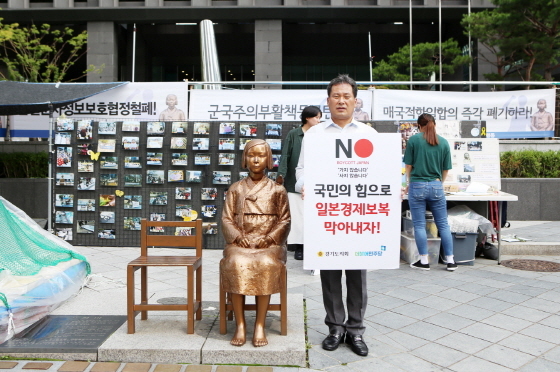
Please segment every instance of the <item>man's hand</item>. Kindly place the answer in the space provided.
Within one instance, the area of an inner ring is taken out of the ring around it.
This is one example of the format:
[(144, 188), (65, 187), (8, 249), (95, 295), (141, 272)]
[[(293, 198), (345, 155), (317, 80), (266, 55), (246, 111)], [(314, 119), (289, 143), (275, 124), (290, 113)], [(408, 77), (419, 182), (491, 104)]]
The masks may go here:
[(284, 181), (283, 177), (282, 175), (278, 175), (276, 179), (276, 183), (279, 185), (283, 185)]
[(302, 186), (301, 191), (302, 200), (304, 200), (305, 188), (306, 187)]

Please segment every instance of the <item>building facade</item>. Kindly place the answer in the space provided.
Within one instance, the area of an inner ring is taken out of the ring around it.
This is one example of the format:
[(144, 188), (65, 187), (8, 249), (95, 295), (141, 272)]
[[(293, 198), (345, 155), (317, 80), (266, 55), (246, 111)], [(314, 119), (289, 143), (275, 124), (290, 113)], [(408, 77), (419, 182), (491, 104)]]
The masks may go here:
[[(119, 0), (9, 0), (0, 2), (4, 23), (16, 22), (68, 26), (78, 31), (88, 30), (88, 56), (73, 71), (78, 77), (87, 65), (105, 66), (101, 73), (88, 75), (87, 82), (135, 81), (139, 82), (201, 80), (200, 35), (198, 24), (203, 19), (210, 19), (214, 24), (222, 81), (327, 81), (339, 73), (348, 73), (358, 81), (369, 81), (369, 46), (368, 33), (370, 33), (373, 62), (379, 61), (408, 43), (410, 39), (409, 22), (412, 13), (412, 43), (435, 42), (452, 37), (465, 47), (469, 42), (459, 22), (464, 14), (493, 7), (489, 0), (147, 0), (141, 1)], [(469, 80), (464, 71), (459, 71), (453, 76), (445, 76), (444, 80)], [(473, 80), (483, 73), (485, 66), (473, 65)]]

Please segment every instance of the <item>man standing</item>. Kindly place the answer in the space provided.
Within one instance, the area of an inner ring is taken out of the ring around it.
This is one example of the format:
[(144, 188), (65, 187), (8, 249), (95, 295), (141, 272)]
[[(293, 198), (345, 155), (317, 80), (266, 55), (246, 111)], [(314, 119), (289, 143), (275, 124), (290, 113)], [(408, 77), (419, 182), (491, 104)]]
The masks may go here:
[[(367, 305), (367, 270), (345, 270), (347, 291), (347, 307), (348, 315), (347, 320), (342, 295), (342, 270), (321, 270), (320, 273), (324, 304), (326, 312), (325, 323), (329, 328), (329, 334), (324, 340), (322, 344), (323, 349), (331, 351), (336, 350), (341, 342), (345, 341), (351, 348), (353, 352), (361, 356), (367, 356), (368, 348), (362, 337), (365, 330), (363, 322), (365, 312)], [(353, 79), (344, 73), (331, 81), (327, 88), (328, 96), (327, 101), (332, 119), (316, 125), (308, 130), (307, 134), (311, 135), (322, 132), (327, 133), (368, 133), (377, 132), (373, 128), (354, 120), (353, 117), (356, 104), (357, 86)], [(296, 192), (301, 192), (304, 198), (304, 158), (305, 136), (296, 172)]]

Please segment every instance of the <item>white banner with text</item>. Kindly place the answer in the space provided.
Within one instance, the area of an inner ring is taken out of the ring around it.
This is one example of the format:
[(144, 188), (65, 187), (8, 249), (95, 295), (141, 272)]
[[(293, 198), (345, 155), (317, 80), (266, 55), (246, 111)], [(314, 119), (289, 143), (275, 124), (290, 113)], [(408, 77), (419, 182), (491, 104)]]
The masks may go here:
[[(326, 120), (330, 119), (330, 113), (327, 104), (327, 89), (313, 89), (310, 90), (190, 90), (189, 120), (217, 121), (299, 121), (302, 110), (307, 106), (313, 105), (319, 107), (323, 113), (322, 118)], [(372, 91), (360, 90), (358, 94), (358, 103), (355, 113), (355, 119), (365, 122), (370, 121), (371, 113)]]
[(458, 92), (436, 91), (420, 91), (377, 89), (374, 93), (373, 116), (375, 121), (388, 120), (416, 120), (419, 115), (423, 113), (433, 114), (436, 120), (453, 120), (466, 121), (477, 120), (486, 122), (486, 138), (541, 138), (554, 136), (555, 98), (555, 89), (547, 89), (495, 92)]
[[(85, 118), (103, 121), (121, 120), (125, 119), (133, 121), (150, 121), (169, 120), (183, 121), (187, 120), (187, 84), (183, 82), (167, 83), (130, 83), (71, 104), (57, 111), (53, 115), (55, 119), (63, 115), (68, 118)], [(37, 137), (48, 138), (49, 120), (48, 111), (40, 114), (12, 116), (11, 127), (14, 137)]]

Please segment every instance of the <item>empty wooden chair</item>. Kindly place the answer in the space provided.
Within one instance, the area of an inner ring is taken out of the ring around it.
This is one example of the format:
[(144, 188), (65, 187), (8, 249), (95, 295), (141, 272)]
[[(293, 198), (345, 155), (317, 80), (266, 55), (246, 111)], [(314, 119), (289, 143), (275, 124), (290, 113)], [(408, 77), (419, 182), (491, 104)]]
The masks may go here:
[[(194, 325), (195, 313), (197, 321), (201, 319), (202, 265), (202, 221), (149, 221), (141, 219), (141, 239), (140, 256), (127, 264), (127, 308), (128, 334), (135, 333), (135, 317), (140, 311), (142, 320), (147, 320), (147, 311), (174, 311), (183, 310), (187, 311), (187, 334), (194, 334)], [(182, 266), (186, 267), (187, 293), (187, 304), (148, 304), (148, 268), (153, 266), (168, 267), (177, 267)], [(171, 248), (194, 248), (194, 255), (188, 256), (160, 256), (147, 254), (150, 247)], [(141, 292), (140, 303), (135, 303), (135, 283), (134, 272), (140, 268), (140, 286)], [(166, 229), (165, 233), (150, 233), (150, 227), (162, 227)], [(181, 228), (180, 232), (177, 228)]]

